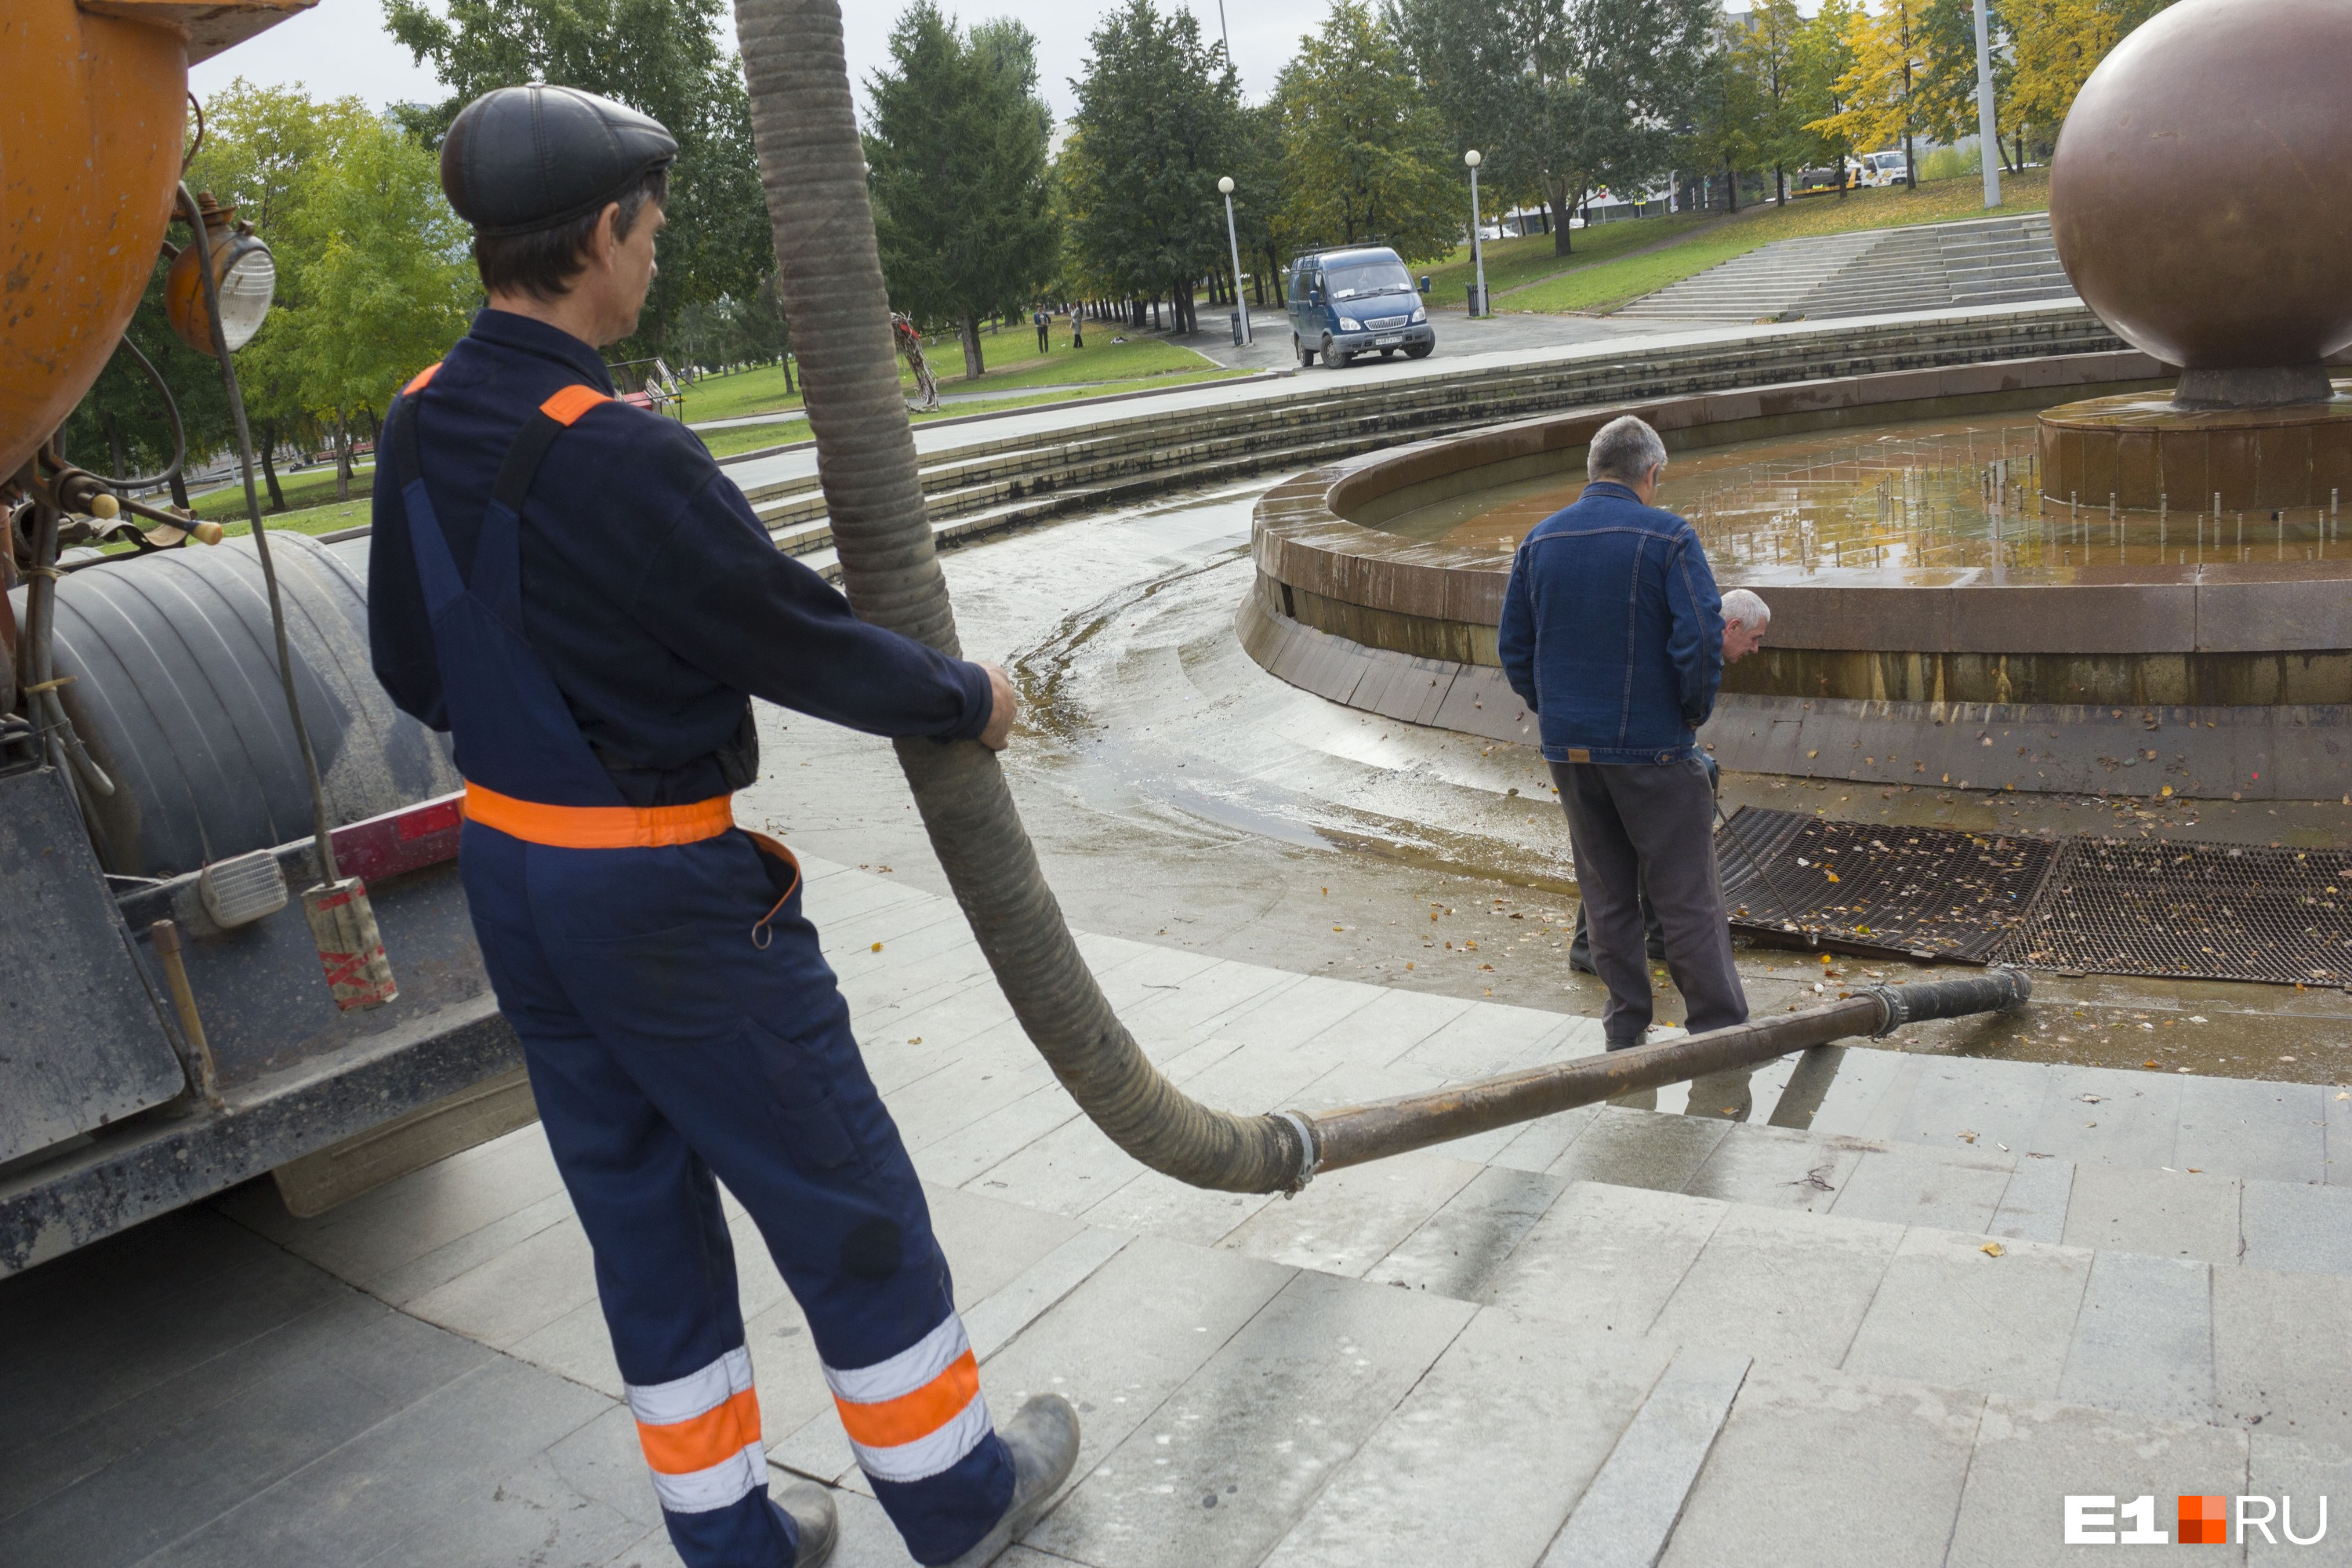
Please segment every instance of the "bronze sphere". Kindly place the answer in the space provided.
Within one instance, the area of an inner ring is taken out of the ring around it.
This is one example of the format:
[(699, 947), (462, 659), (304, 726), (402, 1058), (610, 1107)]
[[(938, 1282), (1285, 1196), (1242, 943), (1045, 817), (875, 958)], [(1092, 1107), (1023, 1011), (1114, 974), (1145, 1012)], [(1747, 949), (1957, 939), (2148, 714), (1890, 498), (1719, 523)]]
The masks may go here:
[[(2051, 174), (2051, 221), (2060, 258), (2083, 300), (2124, 339), (2164, 362), (2197, 372), (2284, 371), (2326, 391), (2317, 363), (2352, 343), (2352, 0), (2181, 0), (2127, 36), (2090, 75), (2063, 127)], [(2233, 374), (2204, 378), (2236, 384), (2250, 379)]]

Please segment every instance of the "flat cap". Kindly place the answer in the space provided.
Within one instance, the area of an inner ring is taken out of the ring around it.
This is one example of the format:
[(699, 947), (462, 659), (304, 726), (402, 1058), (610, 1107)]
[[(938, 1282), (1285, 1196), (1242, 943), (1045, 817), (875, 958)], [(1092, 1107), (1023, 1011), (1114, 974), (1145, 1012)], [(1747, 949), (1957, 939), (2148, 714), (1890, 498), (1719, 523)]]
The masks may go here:
[(624, 194), (648, 172), (675, 160), (678, 143), (658, 121), (613, 101), (575, 89), (532, 83), (494, 89), (467, 105), (453, 121), (441, 150), (441, 181), (453, 208), (483, 237), (504, 237), (550, 227), (585, 216)]

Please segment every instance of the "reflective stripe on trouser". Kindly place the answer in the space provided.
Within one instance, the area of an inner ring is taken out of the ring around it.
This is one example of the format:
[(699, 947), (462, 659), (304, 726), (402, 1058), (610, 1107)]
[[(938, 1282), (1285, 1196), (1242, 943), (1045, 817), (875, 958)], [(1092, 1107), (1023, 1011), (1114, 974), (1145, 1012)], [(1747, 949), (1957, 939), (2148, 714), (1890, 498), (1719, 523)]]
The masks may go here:
[(881, 1363), (857, 1369), (824, 1368), (857, 1462), (871, 1479), (914, 1483), (944, 1473), (972, 1451), (993, 1431), (980, 1387), (975, 1358), (960, 1319), (952, 1314), (909, 1349)]
[(663, 1508), (676, 1513), (700, 1513), (728, 1507), (766, 1486), (767, 1471), (749, 1352), (740, 1345), (685, 1377), (653, 1385), (626, 1384), (625, 1394), (638, 1426), (640, 1442)]
[[(467, 823), (461, 863), (469, 908), (502, 1011), (522, 1039), (544, 1131), (594, 1255), (600, 1298), (673, 1542), (689, 1568), (784, 1568), (793, 1554), (789, 1528), (769, 1499), (751, 1381), (751, 1366), (788, 1352), (803, 1323), (821, 1363), (851, 1371), (842, 1386), (880, 1461), (872, 1486), (919, 1563), (950, 1561), (989, 1531), (1011, 1501), (1012, 1465), (973, 1388), (942, 1424), (928, 1419), (971, 1375), (948, 1273), (910, 1159), (863, 1064), (844, 1003), (801, 907), (795, 870), (738, 831), (663, 847), (585, 849), (529, 844), (478, 820)], [(755, 1230), (802, 1310), (779, 1305), (747, 1327), (740, 1310), (733, 1246)], [(730, 1228), (719, 1197), (721, 1181), (747, 1213)], [(774, 910), (759, 947), (752, 926)]]

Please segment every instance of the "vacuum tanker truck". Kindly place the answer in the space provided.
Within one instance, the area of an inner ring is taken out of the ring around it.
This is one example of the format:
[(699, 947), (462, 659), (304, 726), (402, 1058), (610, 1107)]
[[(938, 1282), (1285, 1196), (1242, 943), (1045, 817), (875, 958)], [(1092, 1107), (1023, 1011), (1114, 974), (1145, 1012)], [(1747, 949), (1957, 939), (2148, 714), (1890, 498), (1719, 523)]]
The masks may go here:
[(313, 1212), (439, 1155), (523, 1123), (533, 1114), (517, 1044), (495, 1009), (456, 872), (461, 783), (442, 739), (394, 710), (373, 677), (365, 636), (365, 540), (280, 533), (236, 539), (135, 497), (146, 477), (101, 474), (70, 460), (57, 432), (123, 342), (161, 254), (173, 257), (163, 293), (174, 330), (227, 366), (267, 310), (272, 273), (266, 240), (187, 193), (181, 174), (192, 133), (187, 69), (304, 8), (313, 0), (14, 0), (0, 18), (9, 84), (0, 99), (0, 1277), (23, 1269), (147, 1217), (271, 1173), (296, 1212)]

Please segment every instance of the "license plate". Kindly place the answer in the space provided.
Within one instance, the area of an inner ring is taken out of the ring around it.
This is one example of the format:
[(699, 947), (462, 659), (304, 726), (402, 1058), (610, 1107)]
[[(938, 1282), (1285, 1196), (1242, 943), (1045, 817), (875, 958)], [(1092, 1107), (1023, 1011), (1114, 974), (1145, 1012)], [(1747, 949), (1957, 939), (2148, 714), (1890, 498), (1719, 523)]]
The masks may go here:
[(1374, 346), (1389, 346), (1400, 344), (1403, 342), (1402, 334), (1391, 334), (1375, 337), (1373, 341)]

